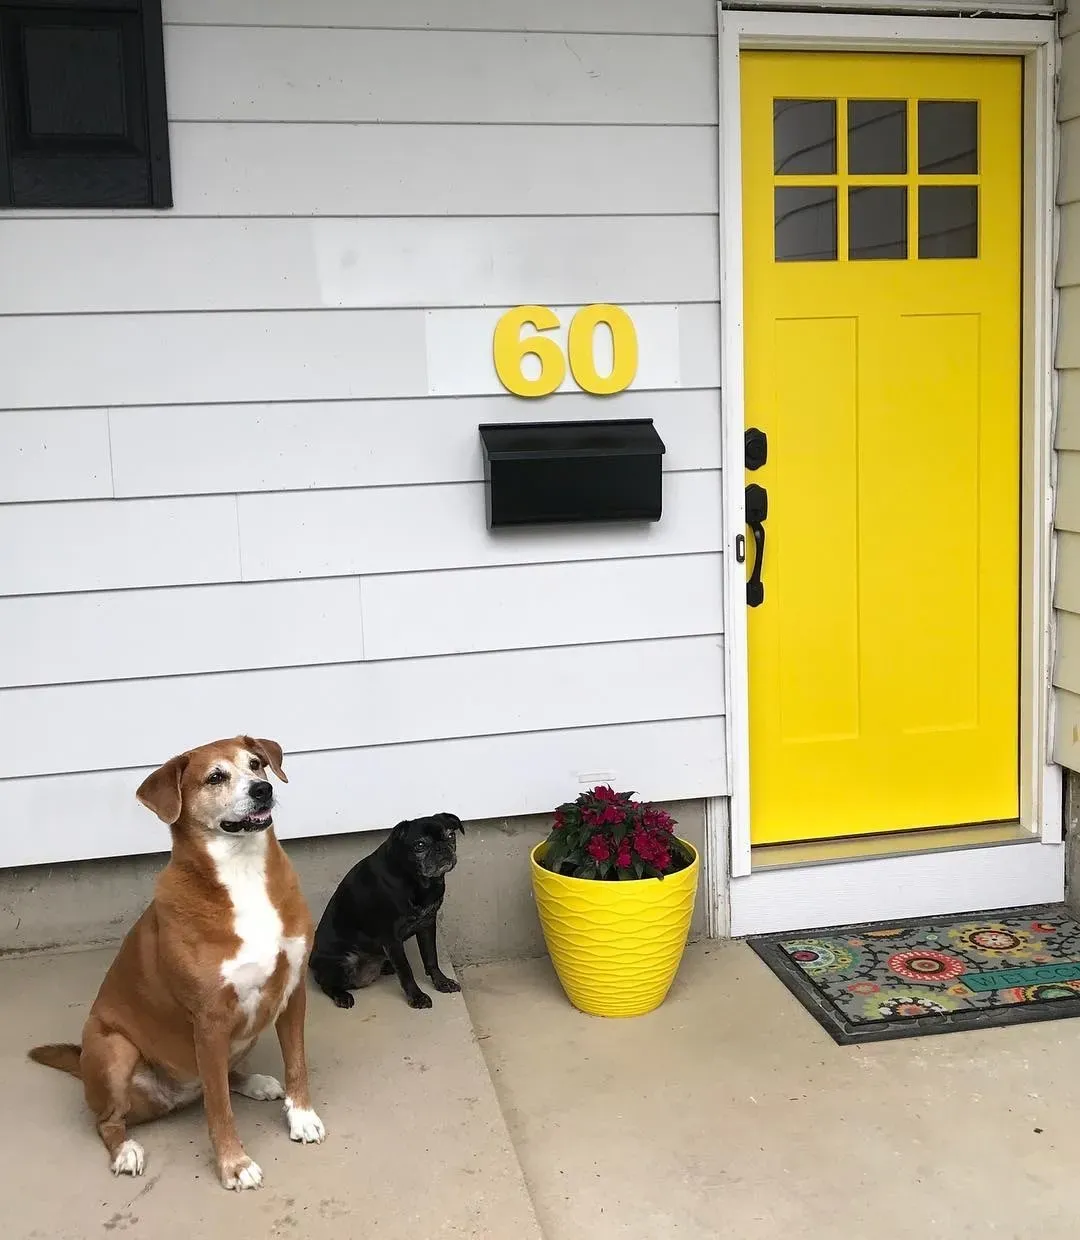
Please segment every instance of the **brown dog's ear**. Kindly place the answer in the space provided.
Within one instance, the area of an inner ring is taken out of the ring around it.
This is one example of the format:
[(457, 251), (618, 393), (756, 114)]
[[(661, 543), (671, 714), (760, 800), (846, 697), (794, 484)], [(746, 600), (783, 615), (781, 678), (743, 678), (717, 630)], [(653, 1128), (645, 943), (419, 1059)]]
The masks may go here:
[(173, 826), (180, 816), (182, 805), (180, 784), (188, 759), (186, 753), (172, 758), (146, 778), (137, 790), (136, 795), (139, 802), (152, 811), (167, 825)]
[(245, 745), (263, 760), (281, 782), (288, 783), (288, 779), (282, 768), (283, 756), (283, 751), (280, 745), (275, 741), (268, 739), (245, 736), (241, 738)]

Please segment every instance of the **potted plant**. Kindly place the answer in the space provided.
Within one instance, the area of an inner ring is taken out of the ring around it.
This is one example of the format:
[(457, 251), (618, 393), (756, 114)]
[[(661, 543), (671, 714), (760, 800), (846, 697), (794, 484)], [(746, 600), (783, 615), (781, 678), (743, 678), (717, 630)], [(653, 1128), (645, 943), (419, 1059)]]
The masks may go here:
[(603, 1016), (632, 1016), (648, 1012), (661, 1005), (676, 975), (688, 935), (697, 886), (699, 859), (695, 848), (675, 834), (676, 823), (663, 809), (602, 785), (557, 808), (549, 836), (531, 851), (532, 885), (546, 944), (559, 980), (572, 1004), (585, 1013)]

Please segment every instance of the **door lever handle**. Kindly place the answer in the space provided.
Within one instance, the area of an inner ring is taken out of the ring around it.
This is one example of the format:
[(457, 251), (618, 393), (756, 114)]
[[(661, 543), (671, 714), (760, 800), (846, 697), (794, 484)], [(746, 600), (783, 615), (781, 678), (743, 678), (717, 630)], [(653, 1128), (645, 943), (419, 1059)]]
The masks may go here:
[(768, 497), (765, 488), (757, 484), (748, 484), (745, 490), (745, 522), (751, 533), (755, 546), (755, 557), (754, 566), (746, 585), (747, 606), (759, 607), (764, 601), (764, 587), (761, 580), (764, 558), (766, 538), (764, 523), (768, 515)]

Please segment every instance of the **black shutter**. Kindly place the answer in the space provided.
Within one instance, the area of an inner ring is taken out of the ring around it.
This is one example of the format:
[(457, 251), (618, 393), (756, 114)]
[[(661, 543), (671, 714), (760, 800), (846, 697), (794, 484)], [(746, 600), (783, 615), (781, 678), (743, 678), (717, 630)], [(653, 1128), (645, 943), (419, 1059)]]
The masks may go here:
[(0, 206), (50, 208), (171, 207), (172, 203), (162, 44), (160, 0), (99, 0), (95, 3), (24, 0), (23, 4), (0, 4)]

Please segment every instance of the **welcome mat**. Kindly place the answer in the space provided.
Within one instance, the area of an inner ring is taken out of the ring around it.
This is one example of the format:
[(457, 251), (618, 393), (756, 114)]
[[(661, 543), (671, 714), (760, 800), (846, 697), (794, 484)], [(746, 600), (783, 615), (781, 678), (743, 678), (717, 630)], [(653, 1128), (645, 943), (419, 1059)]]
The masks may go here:
[(747, 943), (840, 1045), (844, 1045), (1080, 1016), (1080, 924), (1062, 904), (999, 910), (975, 915), (853, 925), (808, 932), (753, 936)]

